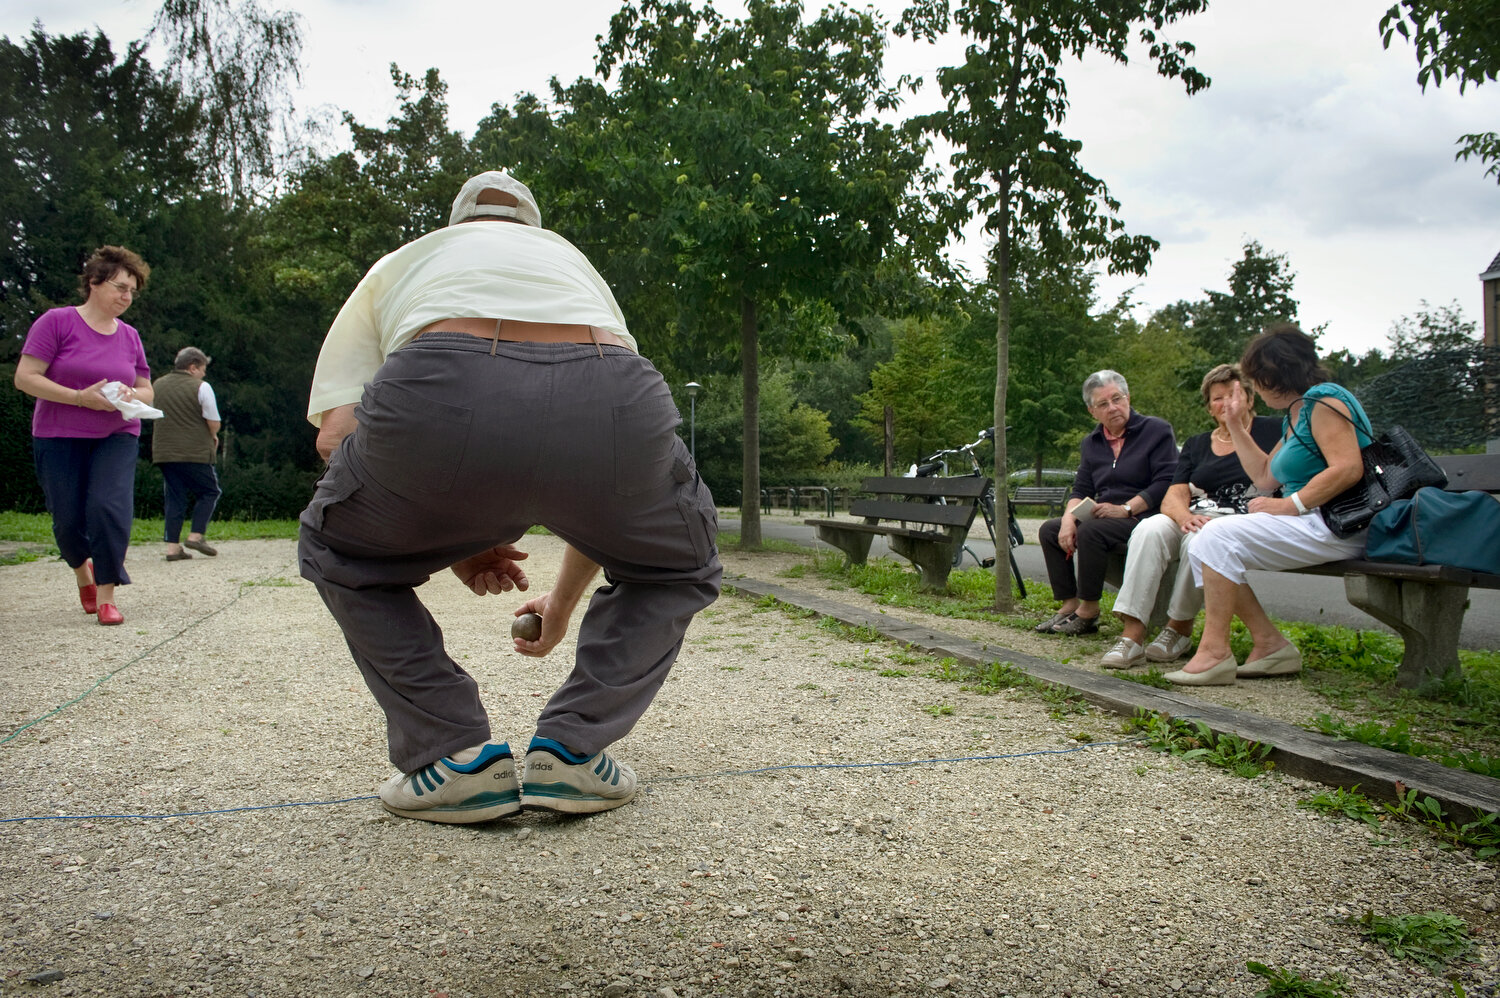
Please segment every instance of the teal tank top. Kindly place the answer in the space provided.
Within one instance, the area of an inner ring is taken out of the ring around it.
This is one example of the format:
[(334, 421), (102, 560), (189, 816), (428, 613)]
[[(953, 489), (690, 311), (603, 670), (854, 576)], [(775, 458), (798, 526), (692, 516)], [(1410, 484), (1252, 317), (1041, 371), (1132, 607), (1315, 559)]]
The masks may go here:
[(1283, 440), (1279, 449), (1270, 462), (1269, 473), (1281, 484), (1282, 494), (1288, 496), (1304, 487), (1309, 480), (1327, 468), (1327, 462), (1314, 440), (1310, 424), (1312, 412), (1317, 403), (1312, 400), (1322, 397), (1336, 398), (1347, 406), (1354, 421), (1357, 439), (1362, 449), (1373, 440), (1369, 418), (1356, 398), (1346, 389), (1329, 381), (1312, 386), (1303, 396), (1304, 404), (1299, 411), (1294, 432), (1288, 434), (1289, 418), (1283, 418)]

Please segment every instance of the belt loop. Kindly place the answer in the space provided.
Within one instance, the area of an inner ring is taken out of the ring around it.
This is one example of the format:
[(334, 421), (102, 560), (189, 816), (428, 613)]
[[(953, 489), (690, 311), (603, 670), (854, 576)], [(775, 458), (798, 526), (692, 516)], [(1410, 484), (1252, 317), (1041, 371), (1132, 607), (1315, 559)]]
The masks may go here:
[(595, 331), (596, 327), (589, 325), (589, 329), (591, 342), (595, 345), (598, 355), (601, 359), (603, 358), (602, 347), (597, 340)]
[(496, 321), (490, 356), (495, 357), (502, 328), (503, 319), (497, 317)]

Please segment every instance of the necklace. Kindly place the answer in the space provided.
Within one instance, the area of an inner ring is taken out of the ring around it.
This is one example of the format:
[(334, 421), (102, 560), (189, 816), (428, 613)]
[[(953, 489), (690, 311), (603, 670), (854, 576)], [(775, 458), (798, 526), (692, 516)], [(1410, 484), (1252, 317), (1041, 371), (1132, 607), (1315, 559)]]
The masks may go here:
[(1223, 427), (1219, 427), (1214, 430), (1211, 435), (1212, 439), (1226, 443), (1232, 442), (1232, 438), (1227, 429)]

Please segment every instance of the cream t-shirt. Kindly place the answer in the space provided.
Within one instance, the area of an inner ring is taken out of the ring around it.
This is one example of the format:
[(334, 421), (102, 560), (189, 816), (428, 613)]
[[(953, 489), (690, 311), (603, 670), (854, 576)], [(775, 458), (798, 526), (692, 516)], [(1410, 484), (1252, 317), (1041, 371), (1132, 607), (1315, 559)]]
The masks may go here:
[(609, 287), (585, 257), (565, 239), (550, 230), (510, 222), (476, 221), (433, 231), (378, 260), (346, 301), (325, 337), (313, 378), (307, 419), (318, 427), (325, 411), (361, 400), (363, 388), (390, 353), (411, 340), (419, 330), (441, 319), (474, 317), (596, 326), (616, 334), (630, 349), (639, 351)]

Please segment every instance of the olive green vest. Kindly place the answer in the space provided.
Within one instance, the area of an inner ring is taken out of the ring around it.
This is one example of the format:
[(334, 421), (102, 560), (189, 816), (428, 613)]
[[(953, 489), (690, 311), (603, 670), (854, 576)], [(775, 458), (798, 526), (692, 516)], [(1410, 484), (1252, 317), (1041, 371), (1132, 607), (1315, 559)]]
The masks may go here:
[(198, 389), (202, 380), (184, 371), (172, 370), (152, 383), (155, 394), (154, 406), (163, 412), (163, 417), (155, 421), (152, 428), (152, 461), (158, 464), (170, 462), (212, 463), (215, 455), (213, 442), (198, 399)]

